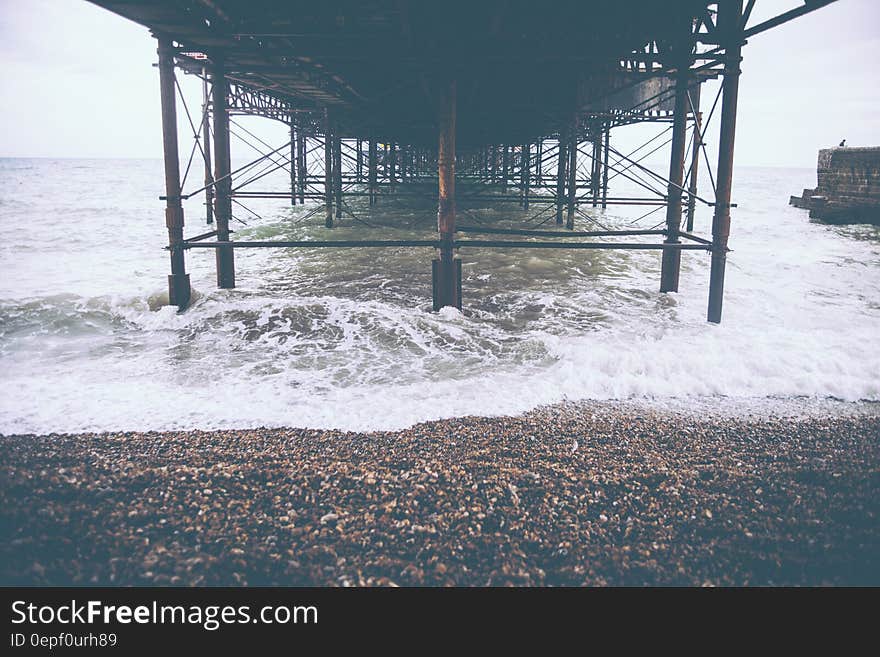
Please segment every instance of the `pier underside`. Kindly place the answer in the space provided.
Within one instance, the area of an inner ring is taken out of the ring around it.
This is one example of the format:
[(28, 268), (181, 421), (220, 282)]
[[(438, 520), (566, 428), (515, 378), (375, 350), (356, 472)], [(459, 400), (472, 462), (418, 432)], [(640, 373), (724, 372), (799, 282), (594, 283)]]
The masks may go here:
[[(712, 254), (708, 320), (720, 322), (730, 218), (734, 142), (741, 49), (747, 38), (828, 3), (813, 0), (760, 24), (750, 20), (756, 0), (706, 0), (530, 3), (509, 1), (422, 3), (393, 0), (308, 2), (256, 0), (92, 0), (97, 4), (149, 28), (158, 39), (165, 161), (165, 201), (171, 263), (169, 300), (183, 310), (191, 299), (184, 252), (195, 248), (216, 251), (218, 287), (234, 288), (236, 248), (412, 247), (433, 250), (433, 308), (462, 307), (461, 256), (476, 248), (654, 249), (662, 252), (660, 292), (678, 291), (682, 251), (699, 250)], [(345, 197), (364, 196), (372, 206), (391, 195), (425, 194), (426, 184), (437, 190), (437, 236), (424, 240), (384, 240), (374, 232), (357, 240), (333, 240), (333, 223), (347, 212)], [(233, 205), (249, 198), (269, 198), (321, 205), (327, 240), (302, 242), (232, 241), (229, 227)], [(202, 123), (192, 123), (207, 173), (203, 186), (190, 192), (181, 188), (176, 114), (177, 70), (204, 79)], [(256, 115), (290, 124), (290, 141), (233, 171), (230, 159), (230, 114)], [(518, 229), (457, 224), (456, 205), (464, 196), (534, 208), (547, 220)], [(586, 209), (619, 205), (644, 205), (650, 212), (665, 211), (665, 221), (655, 226), (611, 231)], [(632, 123), (659, 123), (666, 141), (623, 154), (611, 144), (612, 129)], [(204, 194), (210, 231), (186, 238), (182, 200)], [(255, 192), (249, 185), (280, 168), (290, 173), (289, 189)], [(694, 211), (699, 203), (713, 208), (711, 236), (694, 235)], [(720, 76), (722, 84), (705, 118), (701, 111), (701, 83)], [(655, 173), (643, 164), (644, 158), (669, 143), (669, 169)], [(645, 191), (634, 198), (610, 195), (608, 182), (618, 176)], [(713, 162), (702, 135), (713, 117), (722, 125)], [(714, 189), (701, 196), (696, 183), (700, 166), (708, 167)]]

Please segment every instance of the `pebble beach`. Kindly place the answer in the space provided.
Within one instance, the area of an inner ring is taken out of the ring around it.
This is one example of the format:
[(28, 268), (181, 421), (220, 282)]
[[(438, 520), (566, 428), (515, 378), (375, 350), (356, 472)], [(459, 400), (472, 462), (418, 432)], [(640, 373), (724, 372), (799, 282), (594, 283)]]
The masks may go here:
[(423, 423), (402, 431), (366, 433), (289, 429), (2, 436), (3, 464), (0, 474), (0, 564), (3, 585), (239, 585), (398, 586), (431, 585), (880, 585), (880, 415), (876, 410), (840, 417), (714, 417), (599, 403), (551, 405), (517, 417), (470, 417)]

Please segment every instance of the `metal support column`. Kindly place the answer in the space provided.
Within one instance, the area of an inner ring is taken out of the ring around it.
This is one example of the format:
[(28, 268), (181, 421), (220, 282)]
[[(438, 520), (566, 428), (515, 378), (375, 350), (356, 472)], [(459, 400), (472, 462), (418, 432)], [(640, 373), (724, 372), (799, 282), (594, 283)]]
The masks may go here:
[(389, 181), (392, 186), (396, 183), (397, 155), (396, 143), (392, 141), (389, 146)]
[(542, 184), (543, 180), (543, 138), (537, 140), (536, 147), (535, 174), (535, 180), (538, 185)]
[(191, 293), (189, 277), (185, 270), (184, 251), (182, 247), (184, 220), (181, 196), (177, 131), (174, 64), (174, 51), (170, 40), (161, 39), (158, 46), (164, 162), (166, 207), (165, 214), (169, 240), (171, 267), (171, 273), (168, 277), (169, 304), (178, 306), (179, 310), (184, 310), (189, 304)]
[(563, 225), (563, 211), (565, 194), (566, 166), (567, 157), (566, 140), (566, 135), (561, 133), (559, 137), (558, 152), (557, 174), (556, 195), (556, 221), (557, 225)]
[(306, 154), (307, 150), (307, 137), (301, 124), (298, 128), (297, 153), (298, 166), (297, 167), (299, 173), (298, 178), (298, 191), (299, 203), (302, 205), (305, 201), (305, 193), (308, 175), (307, 158)]
[(405, 148), (398, 145), (398, 160), (399, 178), (402, 183), (406, 181), (408, 174), (408, 152)]
[[(229, 242), (229, 226), (232, 216), (232, 200), (231, 195), (232, 187), (229, 118), (227, 102), (227, 84), (222, 63), (216, 60), (212, 76), (212, 97), (214, 124), (214, 150), (215, 166), (214, 177), (216, 182), (215, 213), (217, 242)], [(230, 247), (220, 247), (215, 250), (216, 258), (217, 282), (218, 287), (225, 289), (235, 288), (234, 250)]]
[(333, 144), (334, 150), (334, 163), (333, 167), (334, 175), (334, 184), (336, 211), (336, 219), (341, 219), (343, 215), (343, 209), (342, 196), (343, 192), (342, 169), (342, 140), (338, 134), (334, 134)]
[(206, 218), (206, 224), (213, 224), (213, 219), (214, 179), (212, 171), (210, 110), (210, 94), (207, 69), (202, 68), (203, 88), (202, 139), (203, 149), (204, 175)]
[(289, 116), (290, 122), (290, 183), (291, 197), (290, 201), (292, 206), (296, 204), (297, 182), (297, 137), (294, 120), (295, 116), (292, 112)]
[(325, 107), (324, 114), (324, 138), (325, 172), (324, 180), (325, 212), (325, 227), (332, 228), (333, 222), (333, 141), (329, 110)]
[(610, 144), (610, 132), (611, 128), (610, 123), (605, 125), (604, 136), (603, 161), (602, 174), (602, 207), (603, 209), (607, 208), (608, 188), (608, 167)]
[(446, 306), (461, 308), (461, 261), (454, 256), (455, 216), (456, 99), (456, 82), (451, 80), (440, 98), (439, 117), (438, 161), (438, 211), (439, 255), (432, 261), (433, 297), (433, 306), (436, 311)]
[(530, 144), (526, 143), (521, 146), (521, 207), (527, 210), (529, 207), (529, 192), (531, 168), (530, 163)]
[(377, 200), (376, 195), (377, 173), (377, 145), (375, 139), (370, 138), (368, 152), (368, 167), (369, 205), (372, 206), (376, 204)]
[(599, 203), (602, 163), (602, 126), (598, 123), (594, 123), (592, 129), (592, 161), (590, 186), (591, 186), (592, 207), (597, 207)]
[(568, 150), (569, 159), (568, 168), (568, 204), (566, 222), (566, 228), (570, 229), (574, 229), (574, 218), (576, 206), (577, 184), (577, 165), (578, 143), (578, 118), (576, 114), (572, 120)]
[(687, 232), (693, 231), (696, 202), (699, 162), (700, 149), (702, 145), (702, 113), (695, 107), (695, 112), (693, 123), (693, 131), (691, 147), (691, 157), (689, 177), (686, 228)]
[[(688, 102), (688, 67), (681, 61), (676, 77), (672, 141), (667, 191), (666, 218), (666, 237), (664, 244), (680, 244), (679, 236), (682, 207), (682, 186), (684, 174), (684, 155), (685, 157)], [(662, 253), (662, 262), (660, 292), (678, 292), (681, 252), (679, 248), (665, 248)]]
[(725, 43), (722, 102), (715, 206), (712, 228), (712, 254), (707, 320), (716, 324), (721, 321), (727, 248), (730, 229), (730, 205), (733, 171), (733, 162), (742, 40), (742, 0), (731, 0), (719, 6), (718, 28)]

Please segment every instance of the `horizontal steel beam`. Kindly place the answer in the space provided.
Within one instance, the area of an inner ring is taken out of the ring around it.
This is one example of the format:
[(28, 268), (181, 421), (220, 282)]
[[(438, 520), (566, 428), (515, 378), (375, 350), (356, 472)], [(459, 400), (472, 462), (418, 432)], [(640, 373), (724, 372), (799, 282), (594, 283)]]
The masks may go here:
[(223, 247), (240, 248), (330, 248), (375, 247), (379, 248), (386, 247), (431, 247), (435, 248), (439, 246), (439, 240), (345, 240), (313, 241), (304, 240), (300, 241), (247, 241), (203, 242), (190, 243), (186, 240), (183, 244), (183, 248), (219, 248)]
[(560, 249), (568, 249), (589, 250), (598, 249), (621, 250), (660, 250), (664, 249), (683, 250), (711, 250), (711, 245), (695, 244), (656, 244), (597, 242), (540, 242), (492, 240), (466, 240), (455, 242), (455, 248), (481, 247), (485, 248)]
[[(185, 249), (194, 248), (310, 248), (413, 247), (439, 248), (440, 244), (439, 240), (332, 240), (330, 241), (252, 241), (200, 242), (192, 243), (185, 241), (180, 246)], [(678, 250), (711, 250), (711, 244), (652, 244), (601, 242), (541, 242), (490, 240), (456, 240), (453, 248), (472, 248), (476, 247), (495, 248), (546, 249), (564, 249), (655, 250), (669, 249)]]
[(561, 230), (554, 231), (544, 230), (510, 229), (485, 228), (476, 226), (459, 226), (455, 229), (459, 232), (485, 234), (496, 234), (567, 238), (574, 237), (626, 236), (649, 235), (665, 235), (665, 230), (650, 230), (646, 229), (630, 230), (579, 231)]

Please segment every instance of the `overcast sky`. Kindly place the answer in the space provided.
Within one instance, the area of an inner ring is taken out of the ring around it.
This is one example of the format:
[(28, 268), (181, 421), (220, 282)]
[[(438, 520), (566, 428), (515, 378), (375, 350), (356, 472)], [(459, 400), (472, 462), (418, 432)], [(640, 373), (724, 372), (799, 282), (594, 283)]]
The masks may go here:
[[(156, 45), (146, 29), (82, 0), (0, 0), (0, 122), (3, 126), (0, 157), (161, 157), (158, 74), (153, 66)], [(880, 145), (880, 80), (876, 59), (880, 48), (880, 0), (839, 0), (838, 2), (750, 40), (744, 51), (736, 152), (737, 164), (814, 167), (817, 150), (846, 138), (849, 145)], [(757, 19), (800, 4), (797, 0), (758, 0), (755, 13)], [(284, 138), (285, 128), (267, 120), (258, 120), (260, 134), (274, 145)], [(198, 85), (192, 79), (184, 84), (198, 111)], [(704, 94), (704, 112), (715, 94)]]

